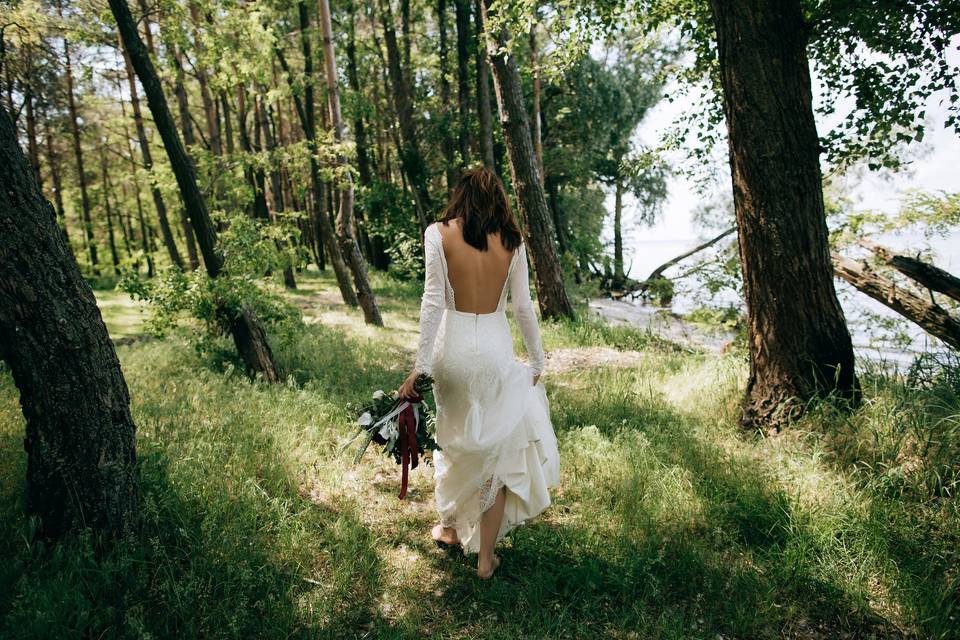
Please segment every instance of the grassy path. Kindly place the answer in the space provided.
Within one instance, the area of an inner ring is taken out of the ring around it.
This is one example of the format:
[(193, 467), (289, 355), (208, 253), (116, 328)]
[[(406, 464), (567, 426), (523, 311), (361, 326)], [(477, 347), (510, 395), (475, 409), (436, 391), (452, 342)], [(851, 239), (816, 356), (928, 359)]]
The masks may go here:
[[(305, 276), (292, 300), (304, 313), (306, 329), (274, 348), (288, 382), (269, 388), (239, 374), (228, 344), (201, 355), (180, 335), (119, 346), (138, 427), (143, 516), (140, 532), (97, 561), (87, 539), (72, 540), (52, 552), (29, 540), (23, 509), (22, 419), (10, 376), (0, 373), (0, 638), (170, 637), (265, 638), (367, 637), (372, 638), (708, 638), (957, 637), (960, 517), (949, 474), (956, 459), (960, 385), (936, 380), (922, 389), (866, 376), (867, 405), (850, 419), (817, 409), (807, 421), (777, 438), (744, 437), (733, 424), (746, 363), (740, 354), (706, 355), (681, 350), (633, 330), (587, 322), (546, 325), (547, 387), (561, 448), (562, 485), (545, 516), (517, 530), (502, 545), (503, 569), (490, 584), (475, 580), (471, 559), (437, 550), (427, 537), (434, 518), (430, 466), (414, 471), (407, 501), (397, 501), (398, 469), (373, 451), (357, 467), (335, 452), (349, 430), (346, 404), (400, 383), (412, 361), (419, 292), (415, 286), (377, 279), (386, 328), (366, 328), (358, 311), (342, 308), (330, 278)], [(99, 295), (114, 338), (141, 334), (144, 315), (136, 304), (113, 292)], [(947, 444), (921, 450), (926, 433)]]

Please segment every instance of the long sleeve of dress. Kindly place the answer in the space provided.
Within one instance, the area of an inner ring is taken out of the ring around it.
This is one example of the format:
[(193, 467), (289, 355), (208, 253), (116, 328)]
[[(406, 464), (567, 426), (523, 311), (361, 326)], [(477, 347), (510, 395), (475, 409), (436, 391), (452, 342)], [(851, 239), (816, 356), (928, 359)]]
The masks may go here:
[(533, 307), (530, 294), (528, 265), (525, 245), (521, 244), (517, 258), (517, 263), (510, 276), (510, 290), (511, 302), (514, 316), (518, 324), (525, 346), (532, 371), (536, 375), (542, 374), (544, 367), (544, 355), (538, 323)]
[(415, 364), (416, 371), (427, 375), (431, 373), (434, 344), (445, 307), (445, 280), (442, 259), (442, 246), (438, 231), (432, 227), (428, 227), (424, 240), (425, 254), (425, 272), (424, 289), (421, 301), (419, 324), (419, 341)]

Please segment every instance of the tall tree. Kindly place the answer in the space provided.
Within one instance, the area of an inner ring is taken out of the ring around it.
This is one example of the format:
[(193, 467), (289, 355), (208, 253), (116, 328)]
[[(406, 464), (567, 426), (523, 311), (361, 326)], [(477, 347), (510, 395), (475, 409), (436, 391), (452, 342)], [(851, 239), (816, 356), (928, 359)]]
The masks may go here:
[(859, 394), (851, 340), (834, 287), (819, 161), (820, 145), (813, 115), (809, 64), (806, 51), (807, 33), (799, 0), (711, 0), (716, 32), (744, 288), (748, 314), (748, 339), (751, 363), (742, 421), (747, 428), (775, 425), (795, 413), (783, 407), (798, 409), (805, 398), (834, 394), (853, 400)]
[(0, 215), (0, 356), (8, 363), (21, 396), (20, 400), (26, 424), (27, 480), (27, 510), (40, 518), (40, 534), (53, 539), (75, 528), (88, 527), (107, 535), (119, 534), (131, 528), (137, 508), (135, 444), (135, 427), (129, 407), (129, 395), (117, 357), (89, 285), (84, 281), (76, 261), (59, 228), (52, 206), (44, 199), (33, 172), (18, 145), (15, 127), (6, 110), (0, 107)]
[[(87, 177), (84, 161), (79, 118), (75, 95), (75, 86), (69, 40), (64, 35), (63, 44), (67, 98), (69, 115), (77, 173), (77, 178), (81, 196), (81, 213), (86, 243), (92, 269), (95, 275), (99, 273), (99, 265), (96, 241), (95, 239), (87, 185)], [(62, 1), (58, 0), (58, 11), (61, 19), (63, 18)]]
[[(368, 280), (366, 268), (359, 246), (353, 234), (354, 189), (352, 176), (345, 158), (341, 154), (337, 160), (344, 172), (339, 187), (340, 198), (337, 222), (337, 229), (342, 253), (347, 260), (354, 278), (360, 305), (363, 310), (366, 323), (382, 326), (383, 322)], [(342, 144), (345, 140), (341, 111), (330, 10), (328, 0), (318, 0), (320, 25), (323, 39), (328, 101), (335, 141)]]
[[(421, 228), (424, 232), (429, 223), (428, 214), (431, 205), (428, 189), (428, 170), (420, 146), (419, 136), (414, 118), (414, 110), (412, 92), (412, 79), (408, 73), (409, 67), (402, 62), (400, 48), (397, 40), (390, 0), (380, 0), (380, 14), (387, 54), (388, 70), (401, 137), (400, 159), (403, 170), (410, 183)], [(404, 37), (404, 46), (409, 45), (409, 37)]]
[[(223, 257), (217, 246), (217, 234), (208, 211), (206, 202), (198, 186), (194, 167), (182, 144), (164, 95), (160, 81), (149, 55), (137, 31), (136, 25), (125, 0), (109, 0), (109, 4), (132, 64), (143, 88), (157, 129), (162, 139), (201, 250), (208, 275), (216, 279), (223, 267)], [(230, 309), (222, 307), (218, 310), (231, 333), (237, 348), (248, 369), (275, 383), (279, 378), (265, 331), (254, 312), (250, 308)]]
[[(152, 171), (153, 165), (152, 154), (147, 136), (136, 83), (136, 78), (128, 50), (121, 41), (119, 45), (122, 51), (126, 72), (131, 106), (143, 165), (148, 174)], [(151, 192), (162, 236), (170, 258), (173, 265), (181, 269), (184, 265), (175, 241), (170, 225), (165, 202), (154, 177), (150, 175)]]
[(469, 106), (470, 96), (469, 78), (470, 44), (473, 38), (470, 15), (470, 5), (469, 0), (454, 0), (456, 13), (457, 64), (458, 110), (459, 115), (458, 144), (460, 154), (459, 165), (461, 169), (470, 164), (469, 140), (470, 136), (470, 110)]
[(488, 57), (483, 20), (483, 9), (481, 5), (481, 0), (475, 0), (475, 23), (477, 47), (476, 66), (476, 80), (477, 88), (476, 92), (479, 132), (479, 149), (484, 165), (489, 169), (495, 169), (494, 143), (493, 135)]
[[(555, 232), (551, 215), (547, 207), (542, 181), (533, 147), (531, 134), (522, 92), (519, 70), (514, 56), (507, 53), (509, 34), (506, 27), (502, 26), (487, 37), (488, 54), (493, 70), (502, 128), (509, 158), (513, 190), (516, 194), (527, 243), (534, 269), (537, 295), (542, 315), (546, 318), (573, 317), (574, 313), (564, 285), (555, 243)], [(489, 0), (482, 0), (483, 21), (488, 21)]]
[(449, 50), (447, 32), (447, 0), (437, 0), (437, 20), (439, 35), (439, 65), (440, 99), (442, 114), (443, 130), (442, 134), (446, 181), (448, 193), (452, 193), (458, 176), (457, 165), (455, 157), (456, 149), (454, 138), (454, 131), (451, 104), (451, 90), (448, 72)]
[[(314, 219), (312, 229), (322, 242), (321, 248), (325, 248), (325, 252), (333, 268), (341, 295), (345, 303), (351, 306), (358, 306), (358, 301), (348, 269), (336, 240), (332, 225), (323, 207), (326, 197), (320, 174), (320, 167), (316, 154), (317, 134), (314, 89), (313, 55), (310, 36), (311, 32), (308, 8), (305, 2), (301, 0), (298, 4), (298, 18), (303, 58), (303, 100), (295, 95), (298, 116), (305, 136), (312, 152), (309, 159), (309, 169), (311, 188), (314, 202), (312, 214)], [(276, 53), (291, 86), (295, 85), (291, 69), (279, 48)], [(318, 258), (322, 258), (324, 254), (317, 250)]]

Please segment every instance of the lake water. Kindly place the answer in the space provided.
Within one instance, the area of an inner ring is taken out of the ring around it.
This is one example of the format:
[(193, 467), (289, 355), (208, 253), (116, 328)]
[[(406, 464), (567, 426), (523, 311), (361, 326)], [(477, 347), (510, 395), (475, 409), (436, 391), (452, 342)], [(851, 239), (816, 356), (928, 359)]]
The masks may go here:
[[(839, 298), (844, 311), (858, 357), (902, 369), (910, 364), (916, 355), (924, 352), (944, 350), (944, 346), (920, 329), (880, 303), (862, 294), (846, 283), (838, 280), (836, 284)], [(669, 309), (659, 308), (637, 301), (598, 299), (590, 302), (591, 311), (613, 323), (627, 323), (642, 327), (668, 339), (717, 351), (733, 337), (732, 333), (687, 322), (682, 316), (703, 303), (697, 296), (683, 291), (682, 286)], [(634, 237), (626, 249), (630, 276), (642, 280), (656, 267), (699, 243), (697, 238), (646, 239)], [(908, 252), (930, 245), (936, 254), (934, 264), (954, 274), (960, 274), (960, 230), (949, 236), (928, 241), (915, 235), (877, 237), (877, 241), (896, 250)], [(882, 338), (892, 332), (878, 330), (878, 317), (885, 320), (902, 321), (903, 341), (892, 342)], [(713, 300), (714, 304), (743, 305), (732, 292), (726, 292)], [(666, 272), (666, 276), (678, 274), (695, 261), (695, 256)], [(694, 281), (687, 281), (686, 286), (694, 285)], [(853, 258), (858, 254), (847, 252)]]

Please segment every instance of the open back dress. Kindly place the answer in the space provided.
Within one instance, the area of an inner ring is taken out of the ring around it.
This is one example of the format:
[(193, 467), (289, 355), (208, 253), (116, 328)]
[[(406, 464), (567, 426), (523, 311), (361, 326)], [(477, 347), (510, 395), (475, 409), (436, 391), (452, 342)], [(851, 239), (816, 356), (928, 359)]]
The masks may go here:
[[(433, 376), (436, 407), (436, 438), (441, 450), (434, 453), (436, 505), (442, 525), (454, 528), (466, 552), (478, 552), (480, 515), (492, 506), (500, 487), (507, 487), (504, 517), (497, 539), (541, 512), (551, 503), (548, 489), (559, 483), (559, 454), (543, 383), (533, 384), (533, 376), (542, 372), (544, 359), (539, 329), (530, 296), (527, 256), (523, 243), (513, 253), (495, 312), (474, 313), (457, 310), (454, 290), (450, 282), (442, 234), (435, 222), (425, 232), (425, 283), (420, 312), (420, 335), (415, 370)], [(517, 360), (505, 311), (508, 290), (530, 364)]]

